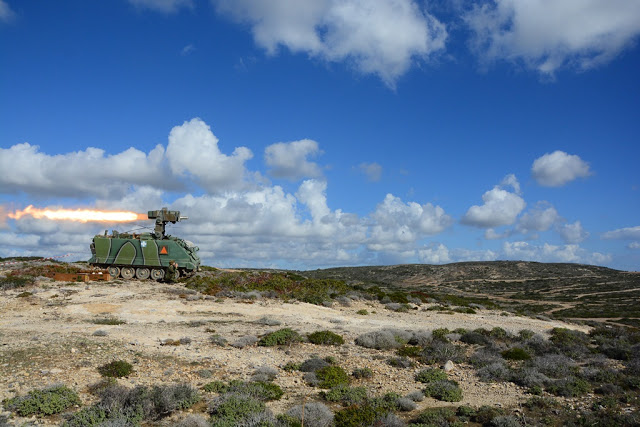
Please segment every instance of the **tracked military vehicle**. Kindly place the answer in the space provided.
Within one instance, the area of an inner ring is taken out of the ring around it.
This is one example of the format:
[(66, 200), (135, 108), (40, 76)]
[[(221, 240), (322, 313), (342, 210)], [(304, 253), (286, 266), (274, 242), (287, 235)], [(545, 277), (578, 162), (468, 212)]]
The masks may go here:
[(112, 278), (121, 277), (125, 279), (135, 278), (142, 280), (150, 278), (157, 281), (162, 280), (166, 275), (170, 262), (174, 261), (178, 264), (177, 275), (189, 276), (198, 271), (200, 264), (200, 259), (197, 253), (199, 248), (191, 242), (165, 234), (165, 227), (168, 222), (175, 223), (189, 218), (181, 216), (179, 211), (170, 211), (165, 207), (160, 210), (148, 211), (148, 219), (155, 219), (154, 233), (120, 233), (114, 230), (110, 235), (105, 231), (104, 235), (96, 235), (90, 246), (92, 256), (89, 261), (90, 265), (107, 269)]

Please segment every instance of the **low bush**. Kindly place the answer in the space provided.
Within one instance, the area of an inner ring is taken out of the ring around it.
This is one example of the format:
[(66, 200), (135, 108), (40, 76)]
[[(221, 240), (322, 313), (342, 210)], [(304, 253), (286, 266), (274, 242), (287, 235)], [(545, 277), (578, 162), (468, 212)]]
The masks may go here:
[(126, 377), (133, 372), (133, 366), (129, 363), (125, 361), (121, 360), (117, 360), (104, 365), (98, 367), (98, 372), (104, 377), (110, 377), (117, 378)]
[(308, 335), (309, 342), (319, 345), (332, 345), (336, 346), (344, 344), (344, 340), (343, 337), (331, 331), (326, 330), (324, 331), (317, 331), (312, 333)]
[(365, 309), (361, 309), (357, 311), (356, 314), (361, 315), (367, 315), (370, 313)]
[(576, 397), (583, 396), (591, 390), (591, 386), (586, 380), (575, 377), (567, 377), (553, 382), (547, 385), (546, 390), (555, 395), (566, 397)]
[(299, 366), (298, 370), (305, 372), (315, 372), (317, 370), (331, 365), (327, 360), (316, 357), (311, 358), (306, 360)]
[(373, 372), (370, 368), (364, 367), (366, 368), (358, 368), (353, 370), (352, 375), (357, 379), (368, 379), (373, 377)]
[(462, 400), (463, 396), (462, 390), (459, 386), (457, 382), (450, 380), (441, 380), (428, 383), (424, 391), (425, 395), (440, 400), (448, 402), (457, 402)]
[(258, 342), (258, 346), (263, 346), (290, 345), (298, 342), (302, 339), (299, 333), (289, 328), (284, 328), (265, 335)]
[(503, 358), (509, 360), (520, 361), (527, 360), (531, 359), (531, 355), (524, 349), (519, 347), (513, 347), (513, 348), (506, 350), (501, 353)]
[(257, 381), (247, 381), (233, 380), (225, 384), (223, 381), (213, 381), (203, 386), (203, 390), (207, 392), (213, 392), (223, 394), (231, 393), (240, 394), (262, 401), (269, 401), (278, 400), (282, 397), (284, 393), (280, 386), (271, 382)]
[(257, 382), (270, 382), (276, 379), (278, 372), (275, 368), (264, 366), (256, 369), (254, 373), (251, 378), (252, 381)]
[(476, 375), (482, 380), (486, 382), (502, 382), (510, 380), (512, 375), (511, 370), (507, 367), (503, 361), (498, 361), (485, 366), (477, 370)]
[[(210, 404), (209, 409), (211, 416), (210, 425), (214, 427), (232, 427), (241, 425), (250, 418), (266, 411), (266, 405), (261, 401), (244, 394), (234, 393), (226, 393), (214, 399)], [(260, 424), (251, 424), (255, 426)]]
[(126, 324), (126, 321), (119, 319), (115, 317), (105, 317), (103, 318), (99, 318), (91, 319), (91, 323), (95, 324), (104, 325), (119, 325)]
[(351, 387), (345, 384), (341, 384), (332, 388), (328, 391), (322, 393), (322, 397), (329, 402), (339, 402), (346, 406), (350, 405), (363, 403), (367, 398), (367, 389), (364, 387)]
[(70, 407), (81, 403), (77, 393), (64, 385), (58, 385), (52, 387), (30, 391), (26, 396), (18, 396), (4, 401), (5, 408), (24, 417), (35, 415), (39, 416), (57, 414), (62, 412)]
[(412, 334), (403, 331), (391, 329), (385, 329), (380, 331), (374, 331), (361, 335), (355, 339), (355, 343), (360, 346), (380, 350), (396, 349), (406, 344), (412, 336)]
[(429, 383), (437, 381), (447, 380), (447, 374), (442, 369), (436, 368), (427, 368), (418, 372), (415, 376), (415, 380), (419, 382), (425, 383)]
[(209, 342), (214, 345), (222, 347), (226, 346), (228, 344), (228, 340), (218, 334), (214, 334), (214, 335), (209, 336)]
[(460, 363), (464, 361), (466, 357), (466, 349), (462, 346), (438, 340), (434, 340), (428, 345), (424, 347), (420, 357), (420, 361), (426, 364), (443, 364), (450, 360), (456, 363)]
[(419, 357), (422, 350), (422, 348), (418, 346), (412, 346), (406, 345), (398, 349), (396, 353), (400, 356), (405, 357), (411, 357), (415, 358)]
[(157, 420), (165, 417), (176, 411), (189, 408), (199, 401), (200, 397), (196, 389), (187, 384), (172, 384), (174, 385), (148, 387), (144, 386), (139, 386), (132, 389), (116, 385), (108, 387), (100, 392), (100, 402), (75, 413), (65, 422), (64, 427), (89, 426), (123, 426), (138, 425), (145, 420)]
[(251, 335), (247, 335), (239, 338), (237, 340), (230, 344), (233, 347), (241, 349), (256, 344), (257, 341), (258, 343), (258, 338), (255, 336)]
[(439, 340), (447, 342), (449, 341), (447, 337), (447, 335), (451, 333), (451, 331), (447, 328), (440, 328), (432, 331), (432, 339), (435, 340)]
[(296, 421), (300, 423), (301, 426), (304, 421), (304, 426), (311, 427), (329, 427), (333, 425), (334, 415), (332, 411), (327, 406), (320, 402), (311, 402), (303, 405), (298, 405), (293, 407), (287, 411), (286, 415)]
[(415, 424), (420, 424), (428, 426), (448, 426), (453, 425), (456, 421), (456, 415), (455, 411), (451, 408), (447, 407), (443, 407), (439, 408), (429, 408), (420, 413), (415, 420)]
[(326, 366), (315, 371), (316, 377), (318, 378), (319, 382), (318, 386), (321, 388), (329, 389), (339, 385), (348, 384), (349, 382), (349, 378), (348, 374), (344, 370), (344, 369), (338, 366)]
[(409, 359), (405, 357), (393, 357), (395, 358), (391, 358), (387, 359), (387, 362), (390, 366), (402, 369), (408, 368), (414, 366), (414, 362), (413, 362)]

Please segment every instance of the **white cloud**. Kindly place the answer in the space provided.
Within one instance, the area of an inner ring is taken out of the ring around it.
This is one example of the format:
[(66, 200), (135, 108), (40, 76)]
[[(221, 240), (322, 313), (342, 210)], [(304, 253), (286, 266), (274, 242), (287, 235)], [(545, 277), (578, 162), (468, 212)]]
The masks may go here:
[(4, 0), (0, 0), (0, 22), (4, 22), (6, 23), (11, 21), (15, 17), (15, 13), (10, 7)]
[(422, 9), (412, 0), (380, 0), (373, 2), (362, 0), (275, 0), (267, 2), (252, 0), (212, 0), (219, 12), (229, 15), (238, 20), (250, 22), (255, 42), (273, 55), (281, 45), (295, 53), (300, 52), (332, 62), (350, 62), (360, 73), (377, 75), (388, 85), (393, 86), (397, 78), (406, 72), (416, 59), (425, 59), (444, 48), (447, 34), (444, 24)]
[(611, 255), (594, 252), (590, 253), (576, 244), (569, 244), (560, 246), (552, 245), (545, 243), (542, 245), (534, 245), (521, 241), (514, 242), (505, 242), (503, 245), (503, 253), (508, 259), (532, 261), (545, 262), (560, 262), (581, 263), (602, 265), (611, 262)]
[(6, 149), (0, 148), (0, 168), (3, 172), (0, 176), (0, 193), (12, 193), (23, 192), (35, 195), (71, 197), (94, 196), (111, 199), (122, 197), (128, 190), (131, 185), (150, 185), (166, 189), (180, 189), (179, 183), (166, 179), (167, 175), (164, 165), (164, 148), (159, 145), (146, 154), (132, 147), (116, 155), (107, 155), (103, 149), (89, 148), (83, 151), (56, 155), (49, 155), (41, 152), (38, 146), (22, 143)]
[(630, 242), (628, 246), (629, 249), (640, 249), (640, 242)]
[(577, 221), (573, 223), (559, 224), (556, 226), (556, 230), (560, 235), (566, 243), (579, 243), (585, 240), (590, 234), (585, 230), (583, 228), (580, 221)]
[(634, 227), (630, 227), (618, 229), (611, 231), (606, 232), (602, 234), (602, 239), (631, 239), (635, 240), (640, 239), (640, 226), (636, 226)]
[(389, 241), (409, 242), (425, 236), (440, 233), (452, 224), (452, 218), (439, 206), (434, 206), (429, 203), (423, 205), (413, 202), (404, 203), (400, 198), (387, 194), (383, 202), (379, 204), (371, 215), (374, 224), (372, 228), (372, 241), (377, 243)]
[(482, 197), (484, 204), (480, 206), (477, 205), (471, 206), (461, 220), (463, 224), (484, 228), (490, 228), (505, 225), (510, 225), (514, 223), (517, 217), (526, 205), (525, 201), (517, 194), (519, 191), (519, 185), (514, 175), (508, 175), (502, 182), (512, 186), (517, 193), (507, 191), (498, 186), (484, 193)]
[(438, 244), (423, 248), (417, 251), (420, 262), (431, 264), (441, 264), (450, 263), (451, 259), (450, 254), (448, 248), (442, 244)]
[(316, 178), (322, 176), (322, 172), (320, 168), (316, 163), (308, 161), (307, 157), (314, 157), (322, 154), (317, 142), (309, 139), (302, 140), (285, 143), (283, 142), (273, 144), (265, 148), (265, 162), (272, 169), (268, 172), (272, 177), (289, 179), (294, 181), (303, 178)]
[(575, 66), (579, 69), (584, 70), (610, 61), (628, 46), (634, 43), (640, 33), (640, 2), (627, 0), (540, 0), (532, 1), (510, 0), (492, 0), (477, 5), (463, 15), (465, 21), (474, 34), (470, 44), (485, 63), (497, 60), (519, 61), (545, 75), (552, 75), (558, 69), (565, 66)]
[(576, 155), (570, 155), (565, 152), (559, 150), (552, 153), (548, 153), (535, 160), (532, 166), (532, 173), (534, 178), (541, 186), (557, 187), (565, 184), (578, 178), (583, 178), (591, 175), (589, 164)]
[(358, 170), (365, 175), (368, 181), (373, 182), (377, 182), (381, 180), (382, 174), (382, 166), (375, 162), (369, 163), (364, 162), (358, 165)]
[(129, 0), (134, 6), (141, 8), (153, 10), (167, 14), (176, 12), (182, 8), (193, 9), (194, 5), (193, 0)]
[(189, 175), (195, 179), (203, 188), (212, 193), (240, 188), (246, 185), (245, 178), (246, 171), (244, 163), (253, 156), (252, 151), (245, 147), (237, 147), (230, 156), (223, 154), (218, 147), (218, 139), (212, 132), (209, 126), (202, 119), (195, 118), (173, 128), (170, 132), (166, 155), (171, 171), (175, 174), (181, 176)]
[(562, 220), (555, 208), (546, 202), (538, 202), (535, 207), (521, 216), (516, 227), (518, 231), (524, 234), (534, 232), (547, 231), (555, 224)]

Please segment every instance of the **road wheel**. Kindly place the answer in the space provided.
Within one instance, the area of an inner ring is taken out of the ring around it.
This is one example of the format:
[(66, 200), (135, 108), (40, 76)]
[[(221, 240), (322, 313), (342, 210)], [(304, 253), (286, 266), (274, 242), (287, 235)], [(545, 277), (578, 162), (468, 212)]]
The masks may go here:
[(135, 275), (135, 269), (132, 267), (123, 267), (121, 270), (121, 274), (122, 278), (128, 280), (132, 279)]
[(116, 266), (109, 266), (107, 270), (112, 279), (117, 279), (120, 273), (120, 269)]
[(150, 270), (147, 268), (141, 267), (143, 268), (137, 268), (136, 271), (136, 278), (140, 280), (144, 280), (149, 278), (150, 274)]
[(156, 281), (159, 281), (163, 279), (165, 274), (164, 270), (160, 269), (152, 269), (150, 273), (151, 278)]

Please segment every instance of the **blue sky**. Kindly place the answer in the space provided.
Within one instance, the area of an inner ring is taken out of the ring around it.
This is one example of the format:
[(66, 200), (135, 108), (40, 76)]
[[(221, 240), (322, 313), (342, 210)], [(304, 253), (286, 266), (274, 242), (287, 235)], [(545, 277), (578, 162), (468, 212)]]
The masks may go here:
[(398, 0), (297, 0), (114, 0), (109, 2), (0, 0), (0, 256), (27, 255), (89, 257), (90, 236), (108, 229), (132, 230), (144, 224), (81, 223), (24, 217), (14, 220), (7, 215), (24, 207), (121, 209), (142, 212), (167, 206), (191, 217), (169, 230), (198, 244), (206, 265), (312, 269), (332, 266), (409, 263), (437, 263), (504, 259), (597, 264), (625, 270), (640, 270), (640, 175), (638, 171), (640, 123), (640, 0), (438, 1)]

